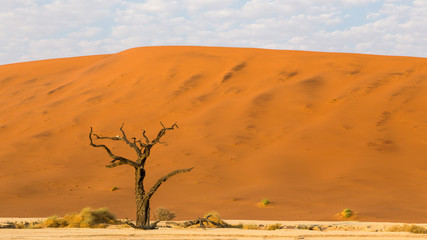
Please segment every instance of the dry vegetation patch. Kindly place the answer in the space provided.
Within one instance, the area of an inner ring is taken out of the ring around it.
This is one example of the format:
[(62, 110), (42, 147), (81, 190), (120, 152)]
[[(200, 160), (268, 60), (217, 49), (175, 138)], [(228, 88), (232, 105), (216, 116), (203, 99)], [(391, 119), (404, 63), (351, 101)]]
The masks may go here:
[(409, 232), (419, 234), (427, 234), (427, 230), (425, 227), (417, 225), (412, 225), (404, 224), (402, 225), (398, 225), (390, 227), (387, 230), (391, 232)]
[(55, 215), (49, 217), (42, 221), (28, 222), (9, 222), (6, 224), (8, 228), (22, 229), (26, 228), (30, 229), (45, 228), (66, 228), (64, 227), (73, 228), (105, 228), (111, 225), (122, 224), (122, 222), (118, 221), (112, 213), (106, 208), (100, 208), (94, 210), (90, 208), (83, 208), (80, 213), (67, 214), (63, 217), (59, 217)]

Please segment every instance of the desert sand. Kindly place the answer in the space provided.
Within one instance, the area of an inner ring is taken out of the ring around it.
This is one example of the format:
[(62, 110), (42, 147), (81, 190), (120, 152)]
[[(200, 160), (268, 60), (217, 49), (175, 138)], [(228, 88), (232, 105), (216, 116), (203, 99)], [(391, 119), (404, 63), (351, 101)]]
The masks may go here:
[[(286, 220), (332, 221), (343, 208), (349, 208), (358, 213), (357, 221), (427, 223), (427, 112), (427, 59), (421, 58), (256, 49), (204, 47), (142, 47), (128, 50), (115, 54), (27, 62), (0, 66), (0, 217), (43, 217), (78, 211), (84, 207), (107, 207), (120, 218), (134, 218), (135, 212), (133, 181), (133, 170), (128, 166), (105, 168), (110, 160), (104, 150), (90, 147), (88, 136), (90, 126), (98, 135), (117, 136), (122, 122), (128, 136), (141, 137), (143, 128), (152, 139), (161, 127), (160, 120), (167, 126), (177, 122), (180, 129), (168, 132), (163, 139), (168, 145), (156, 145), (147, 164), (147, 188), (165, 174), (175, 169), (193, 167), (194, 171), (173, 177), (160, 188), (151, 201), (153, 209), (162, 206), (176, 211), (178, 220), (195, 219), (214, 209), (225, 219)], [(134, 153), (127, 146), (105, 142), (116, 153), (132, 158)], [(271, 207), (259, 208), (256, 203), (266, 197), (272, 202)], [(116, 185), (118, 191), (110, 191)]]
[(72, 229), (8, 229), (0, 231), (0, 236), (4, 240), (26, 239), (31, 240), (59, 239), (64, 240), (76, 240), (85, 239), (98, 240), (121, 239), (131, 240), (135, 239), (158, 240), (208, 240), (212, 239), (219, 240), (254, 240), (269, 239), (292, 240), (337, 240), (341, 239), (352, 240), (408, 240), (423, 239), (424, 236), (420, 235), (406, 233), (362, 232), (341, 231), (325, 232), (315, 232), (307, 230), (277, 230), (273, 231), (259, 230), (223, 229), (212, 229), (204, 230), (200, 229), (190, 230), (178, 230), (164, 229), (152, 231), (144, 231), (132, 229), (77, 229)]
[[(390, 232), (384, 231), (388, 227), (400, 224), (396, 223), (360, 222), (325, 222), (293, 221), (269, 221), (227, 220), (228, 223), (235, 224), (261, 224), (265, 226), (278, 223), (284, 226), (308, 225), (331, 225), (343, 228), (335, 230), (326, 230), (322, 231), (316, 230), (283, 229), (275, 230), (253, 230), (230, 228), (223, 229), (219, 228), (211, 228), (203, 229), (197, 228), (189, 229), (169, 228), (161, 227), (165, 225), (163, 223), (158, 230), (139, 230), (117, 226), (112, 226), (106, 229), (70, 228), (18, 229), (0, 229), (0, 238), (5, 240), (20, 239), (36, 240), (55, 239), (67, 240), (92, 239), (96, 240), (113, 239), (135, 239), (160, 240), (191, 239), (198, 240), (203, 239), (230, 240), (228, 239), (239, 240), (276, 239), (289, 240), (296, 240), (301, 239), (310, 240), (332, 240), (336, 239), (357, 240), (399, 240), (426, 239), (425, 234), (417, 234), (405, 232)], [(36, 221), (41, 219), (0, 218), (0, 223), (7, 221), (17, 222), (22, 221)], [(426, 224), (421, 225), (426, 227)]]

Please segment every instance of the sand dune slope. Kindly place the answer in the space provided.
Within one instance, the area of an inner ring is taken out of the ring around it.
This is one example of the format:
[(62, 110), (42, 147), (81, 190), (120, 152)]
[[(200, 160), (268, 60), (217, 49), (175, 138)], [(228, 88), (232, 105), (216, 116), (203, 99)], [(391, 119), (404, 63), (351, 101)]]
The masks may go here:
[[(76, 211), (85, 206), (107, 206), (120, 217), (134, 218), (133, 185), (133, 170), (127, 166), (108, 169), (104, 167), (110, 159), (103, 150), (90, 147), (88, 137), (90, 125), (98, 134), (116, 136), (123, 121), (128, 136), (140, 137), (144, 128), (149, 137), (154, 137), (160, 128), (159, 120), (168, 125), (177, 121), (180, 128), (167, 134), (164, 138), (168, 145), (156, 145), (148, 164), (147, 184), (151, 185), (155, 180), (170, 171), (178, 168), (195, 167), (193, 171), (170, 179), (152, 199), (153, 207), (163, 206), (175, 210), (180, 219), (195, 218), (211, 210), (216, 210), (226, 219), (309, 220), (332, 220), (334, 214), (347, 207), (359, 213), (359, 220), (386, 221), (426, 222), (427, 176), (427, 59), (417, 58), (252, 49), (194, 47), (147, 47), (127, 50), (116, 54), (30, 62), (0, 66), (0, 206), (0, 217), (39, 217)], [(121, 145), (110, 145), (115, 153), (133, 157), (133, 152)], [(265, 197), (274, 203), (271, 208), (259, 208), (255, 204)], [(116, 185), (120, 190), (110, 191)]]

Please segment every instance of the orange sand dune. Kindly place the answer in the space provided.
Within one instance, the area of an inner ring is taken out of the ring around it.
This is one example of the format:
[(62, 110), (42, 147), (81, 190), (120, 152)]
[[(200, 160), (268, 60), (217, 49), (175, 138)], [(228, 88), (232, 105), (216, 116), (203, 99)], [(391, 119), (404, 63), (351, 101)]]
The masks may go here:
[[(39, 217), (76, 211), (87, 206), (97, 207), (106, 206), (120, 217), (134, 218), (133, 171), (128, 165), (110, 169), (104, 167), (110, 160), (104, 150), (90, 147), (88, 137), (90, 125), (99, 134), (113, 136), (120, 134), (119, 128), (123, 121), (128, 136), (140, 137), (144, 128), (150, 137), (156, 136), (161, 121), (168, 126), (177, 121), (180, 128), (167, 134), (164, 138), (168, 145), (156, 145), (148, 164), (147, 187), (160, 177), (177, 168), (195, 167), (192, 172), (176, 176), (163, 185), (152, 199), (152, 208), (161, 206), (176, 210), (179, 219), (193, 219), (212, 210), (217, 211), (226, 219), (305, 220), (334, 220), (334, 214), (346, 207), (358, 212), (360, 221), (389, 221), (426, 222), (427, 210), (427, 58), (417, 58), (235, 48), (193, 47), (143, 47), (129, 50), (115, 54), (29, 62), (0, 66), (0, 211), (0, 217)], [(134, 152), (121, 145), (110, 145), (115, 153), (131, 157)], [(273, 202), (272, 207), (260, 208), (255, 204), (265, 197)], [(116, 185), (120, 190), (110, 191)]]

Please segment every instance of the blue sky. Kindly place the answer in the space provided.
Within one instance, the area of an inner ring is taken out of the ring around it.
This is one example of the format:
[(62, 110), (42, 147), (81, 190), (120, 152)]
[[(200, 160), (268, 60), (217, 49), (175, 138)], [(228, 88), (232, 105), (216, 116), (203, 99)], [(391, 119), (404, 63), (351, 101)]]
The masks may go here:
[(167, 45), (192, 45), (304, 50), (334, 52), (344, 52), (407, 56), (427, 57), (427, 0), (246, 0), (112, 0), (0, 0), (0, 64), (54, 58), (119, 52), (133, 47)]

